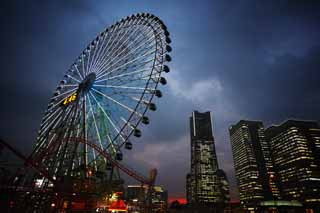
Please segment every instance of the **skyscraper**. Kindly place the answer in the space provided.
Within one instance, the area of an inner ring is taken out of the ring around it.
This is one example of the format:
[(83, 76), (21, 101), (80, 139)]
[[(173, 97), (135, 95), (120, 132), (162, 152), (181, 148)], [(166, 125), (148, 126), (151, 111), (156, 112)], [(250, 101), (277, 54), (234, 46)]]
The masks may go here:
[(219, 186), (221, 194), (221, 200), (224, 205), (224, 207), (227, 207), (229, 205), (230, 199), (229, 186), (229, 182), (227, 177), (225, 173), (222, 169), (218, 169), (217, 172), (217, 176), (219, 180)]
[(265, 138), (263, 123), (258, 121), (249, 121), (241, 120), (236, 124), (231, 126), (229, 130), (236, 175), (240, 196), (241, 203), (246, 206), (256, 205), (260, 203), (260, 201), (267, 200), (279, 199), (279, 190), (274, 181), (275, 175), (273, 169), (269, 145)]
[(211, 113), (207, 112), (201, 113), (195, 110), (190, 118), (191, 147), (191, 172), (187, 176), (187, 196), (189, 204), (204, 205), (210, 205), (212, 206), (218, 203), (221, 203), (221, 193), (219, 187), (217, 172), (218, 168), (218, 164), (215, 150), (214, 139), (212, 131)]
[(266, 134), (271, 146), (271, 151), (275, 169), (279, 183), (281, 195), (285, 200), (297, 200), (304, 204), (306, 207), (317, 208), (320, 212), (320, 132), (320, 127), (318, 123), (309, 121), (303, 121), (289, 120), (278, 126), (271, 126), (266, 130)]

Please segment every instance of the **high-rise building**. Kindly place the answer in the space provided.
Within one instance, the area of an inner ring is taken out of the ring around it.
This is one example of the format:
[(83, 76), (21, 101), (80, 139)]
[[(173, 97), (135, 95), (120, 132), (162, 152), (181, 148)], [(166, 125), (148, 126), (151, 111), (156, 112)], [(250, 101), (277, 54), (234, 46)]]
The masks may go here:
[(189, 204), (202, 205), (209, 205), (213, 206), (218, 203), (221, 203), (221, 193), (219, 189), (218, 177), (216, 173), (218, 169), (218, 164), (215, 150), (214, 139), (212, 131), (211, 113), (207, 112), (201, 113), (195, 110), (190, 118), (191, 147), (191, 172), (187, 176), (187, 197)]
[(270, 148), (268, 143), (265, 138), (263, 123), (259, 121), (251, 121), (241, 120), (236, 124), (231, 126), (229, 130), (236, 175), (240, 196), (241, 203), (246, 206), (258, 205), (261, 201), (279, 199), (280, 197), (278, 188), (274, 180), (275, 178), (270, 152)]
[(191, 174), (189, 172), (186, 176), (186, 199), (188, 204), (191, 204), (193, 202), (192, 199), (193, 195), (192, 197), (192, 190), (193, 186), (191, 185), (193, 182), (191, 178), (192, 178)]
[(224, 207), (227, 207), (229, 205), (230, 199), (229, 186), (229, 182), (225, 172), (221, 169), (218, 169), (217, 172), (217, 176), (219, 181), (219, 186), (221, 193), (221, 198), (222, 202), (224, 205)]
[(299, 201), (308, 207), (318, 207), (317, 211), (320, 211), (320, 133), (320, 127), (318, 122), (289, 120), (278, 126), (271, 126), (266, 131), (266, 135), (270, 143), (273, 162), (279, 184), (281, 195), (285, 200), (295, 200)]

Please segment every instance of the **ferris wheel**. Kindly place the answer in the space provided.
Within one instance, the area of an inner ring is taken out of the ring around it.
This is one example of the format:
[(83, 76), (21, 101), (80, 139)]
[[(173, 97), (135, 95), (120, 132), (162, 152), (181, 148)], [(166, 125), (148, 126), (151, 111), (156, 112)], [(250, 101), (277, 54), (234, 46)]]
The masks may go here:
[(98, 170), (100, 165), (108, 162), (93, 148), (85, 143), (70, 143), (75, 138), (80, 138), (91, 143), (111, 156), (119, 162), (123, 157), (123, 149), (133, 149), (130, 140), (130, 136), (141, 137), (141, 132), (138, 127), (141, 123), (145, 125), (150, 123), (147, 112), (156, 110), (156, 106), (153, 101), (154, 97), (162, 97), (162, 93), (158, 88), (158, 84), (166, 84), (166, 79), (162, 76), (162, 72), (169, 73), (169, 68), (165, 63), (171, 61), (171, 57), (167, 53), (171, 51), (169, 33), (166, 27), (158, 17), (145, 13), (140, 13), (122, 19), (100, 33), (86, 48), (71, 66), (58, 85), (51, 98), (42, 120), (37, 139), (31, 158), (45, 166), (51, 176), (75, 175), (77, 167), (89, 167)]

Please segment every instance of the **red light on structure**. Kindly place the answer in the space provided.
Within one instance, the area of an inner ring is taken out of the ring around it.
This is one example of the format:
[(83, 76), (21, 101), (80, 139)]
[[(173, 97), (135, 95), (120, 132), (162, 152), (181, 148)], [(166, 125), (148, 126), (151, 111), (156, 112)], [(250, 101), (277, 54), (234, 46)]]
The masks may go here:
[(127, 206), (123, 200), (117, 200), (119, 201), (112, 202), (109, 208), (110, 211), (127, 211)]

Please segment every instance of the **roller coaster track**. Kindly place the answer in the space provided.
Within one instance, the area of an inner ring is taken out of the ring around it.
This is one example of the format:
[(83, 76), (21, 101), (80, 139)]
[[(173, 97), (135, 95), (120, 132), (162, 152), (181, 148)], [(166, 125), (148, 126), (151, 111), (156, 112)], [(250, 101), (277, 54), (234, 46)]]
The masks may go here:
[[(149, 186), (153, 186), (154, 184), (155, 179), (155, 175), (151, 175), (150, 179), (147, 178), (125, 165), (120, 163), (111, 156), (104, 150), (94, 144), (79, 138), (69, 138), (68, 142), (79, 142), (87, 145), (92, 148), (101, 155), (105, 158), (114, 166), (118, 168), (122, 171), (128, 175), (141, 183)], [(47, 170), (43, 168), (40, 164), (27, 157), (11, 145), (6, 142), (0, 138), (0, 145), (1, 145), (8, 149), (12, 152), (18, 157), (24, 161), (26, 166), (29, 166), (33, 168), (42, 175), (46, 178), (54, 183), (57, 181), (54, 179), (49, 175)]]

